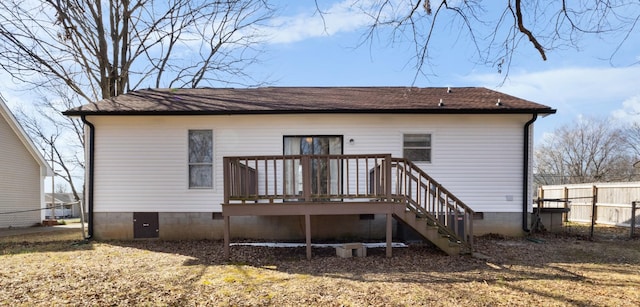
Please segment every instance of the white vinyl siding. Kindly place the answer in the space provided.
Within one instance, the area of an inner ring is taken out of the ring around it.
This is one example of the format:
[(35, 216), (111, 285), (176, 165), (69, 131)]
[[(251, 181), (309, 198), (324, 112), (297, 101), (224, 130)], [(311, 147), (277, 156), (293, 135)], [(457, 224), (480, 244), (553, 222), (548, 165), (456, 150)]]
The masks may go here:
[(34, 158), (2, 115), (0, 115), (0, 214), (0, 228), (33, 226), (41, 221), (42, 191), (43, 178), (40, 173), (41, 169), (40, 165)]
[[(354, 139), (353, 145), (345, 140), (343, 154), (390, 154), (395, 157), (403, 157), (403, 134), (425, 131), (433, 136), (431, 157), (432, 163), (416, 164), (477, 211), (492, 212), (520, 212), (522, 207), (522, 144), (524, 123), (530, 119), (530, 115), (400, 115), (295, 114), (289, 115), (187, 116), (156, 116), (88, 117), (96, 126), (95, 202), (95, 212), (128, 212), (137, 211), (160, 212), (203, 212), (220, 211), (223, 194), (222, 158), (226, 156), (259, 155), (283, 155), (283, 137), (289, 135), (342, 135), (344, 140)], [(188, 189), (187, 131), (193, 129), (209, 129), (213, 131), (214, 152), (213, 189)]]

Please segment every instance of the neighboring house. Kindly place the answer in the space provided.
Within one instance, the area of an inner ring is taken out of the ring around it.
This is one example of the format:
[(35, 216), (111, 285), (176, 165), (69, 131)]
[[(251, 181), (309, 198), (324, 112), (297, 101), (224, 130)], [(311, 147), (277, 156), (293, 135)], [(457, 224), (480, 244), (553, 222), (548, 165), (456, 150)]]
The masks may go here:
[(43, 157), (8, 108), (0, 95), (0, 228), (33, 226), (41, 222), (43, 218), (42, 208), (44, 207), (44, 178), (52, 173), (51, 169), (46, 162)]
[[(46, 193), (45, 196), (46, 209), (45, 212), (45, 218), (52, 218), (55, 213), (55, 218), (77, 218), (81, 216), (81, 201), (76, 201), (73, 193)], [(52, 195), (55, 201), (56, 202), (52, 203)], [(82, 199), (82, 195), (80, 193), (79, 197)], [(52, 208), (54, 203), (55, 203), (55, 208)]]
[(127, 239), (149, 237), (169, 239), (234, 238), (277, 240), (321, 239), (371, 240), (400, 235), (409, 227), (429, 240), (423, 229), (428, 223), (462, 242), (482, 233), (522, 234), (527, 224), (531, 179), (532, 126), (537, 117), (555, 113), (553, 108), (483, 88), (343, 87), (268, 87), (251, 89), (150, 89), (137, 91), (65, 111), (66, 116), (80, 116), (87, 126), (89, 167), (87, 182), (90, 234), (104, 239)]

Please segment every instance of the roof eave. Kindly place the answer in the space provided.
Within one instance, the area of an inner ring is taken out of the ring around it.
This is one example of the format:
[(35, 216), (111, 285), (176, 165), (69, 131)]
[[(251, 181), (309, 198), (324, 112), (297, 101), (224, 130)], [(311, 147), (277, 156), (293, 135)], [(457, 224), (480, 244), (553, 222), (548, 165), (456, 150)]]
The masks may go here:
[(238, 110), (216, 111), (199, 110), (195, 111), (90, 111), (70, 110), (63, 112), (63, 115), (70, 116), (182, 116), (205, 115), (263, 115), (296, 114), (537, 114), (544, 115), (555, 114), (556, 110), (551, 108), (545, 109), (451, 109), (444, 108), (440, 109), (401, 109), (397, 110), (377, 109), (361, 109), (363, 110), (349, 109), (319, 110)]

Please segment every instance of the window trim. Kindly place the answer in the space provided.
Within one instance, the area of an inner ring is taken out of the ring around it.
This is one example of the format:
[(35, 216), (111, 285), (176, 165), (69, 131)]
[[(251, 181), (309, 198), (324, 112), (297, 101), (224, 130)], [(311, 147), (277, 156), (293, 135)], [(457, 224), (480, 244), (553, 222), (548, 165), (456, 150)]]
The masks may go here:
[[(410, 161), (416, 163), (422, 163), (433, 164), (434, 159), (433, 157), (434, 149), (433, 151), (434, 145), (434, 132), (416, 131), (410, 131), (406, 132), (401, 132), (401, 152), (403, 158), (408, 159), (405, 155), (405, 149), (429, 149), (429, 161)], [(430, 139), (429, 146), (425, 147), (414, 147), (416, 146), (405, 147), (405, 143), (404, 139), (405, 135), (428, 135)]]
[[(214, 141), (215, 137), (213, 129), (207, 128), (187, 128), (186, 147), (187, 150), (186, 155), (186, 165), (187, 163), (186, 172), (186, 185), (188, 190), (211, 190), (215, 189), (215, 167), (214, 163), (215, 159), (215, 146)], [(207, 131), (211, 132), (211, 162), (190, 162), (190, 136), (192, 131)], [(211, 166), (211, 186), (191, 186), (191, 166)]]

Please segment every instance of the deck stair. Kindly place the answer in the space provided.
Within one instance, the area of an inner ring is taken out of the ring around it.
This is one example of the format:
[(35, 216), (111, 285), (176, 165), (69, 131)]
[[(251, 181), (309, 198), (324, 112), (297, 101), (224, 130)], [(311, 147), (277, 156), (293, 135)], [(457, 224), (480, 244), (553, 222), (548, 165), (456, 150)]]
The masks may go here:
[(394, 215), (396, 220), (411, 228), (421, 236), (449, 255), (458, 255), (462, 253), (471, 253), (473, 248), (473, 237), (472, 220), (474, 212), (454, 195), (419, 168), (411, 162), (404, 159), (397, 159), (393, 158), (392, 170), (395, 180), (394, 184), (395, 194), (403, 196), (398, 199), (405, 204), (404, 208), (398, 206)]
[(405, 212), (404, 216), (394, 215), (394, 217), (405, 225), (410, 227), (424, 238), (449, 255), (459, 255), (463, 247), (462, 242), (454, 237), (441, 231), (441, 226), (428, 222), (426, 219), (420, 218), (416, 218), (416, 215), (412, 212)]

